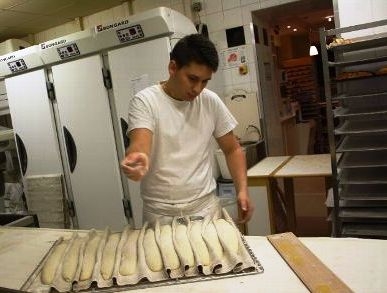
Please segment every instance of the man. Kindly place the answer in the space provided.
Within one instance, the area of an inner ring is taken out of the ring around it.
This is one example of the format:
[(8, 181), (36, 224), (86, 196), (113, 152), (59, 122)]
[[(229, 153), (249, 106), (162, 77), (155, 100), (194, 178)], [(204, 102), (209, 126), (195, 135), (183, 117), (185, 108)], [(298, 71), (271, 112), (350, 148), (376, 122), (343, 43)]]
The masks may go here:
[(176, 44), (171, 53), (168, 67), (169, 79), (140, 91), (130, 101), (128, 127), (130, 143), (121, 166), (127, 177), (135, 181), (141, 180), (141, 193), (144, 204), (144, 220), (152, 222), (156, 219), (166, 223), (171, 222), (174, 216), (198, 216), (215, 215), (220, 212), (220, 204), (216, 192), (216, 183), (212, 173), (211, 160), (211, 141), (214, 136), (224, 153), (237, 191), (238, 203), (242, 211), (240, 222), (245, 223), (250, 219), (253, 209), (248, 193), (247, 184), (245, 156), (232, 130), (238, 124), (219, 97), (213, 92), (205, 88), (212, 75), (217, 69), (219, 61), (216, 49), (212, 42), (200, 34), (194, 34), (185, 37)]

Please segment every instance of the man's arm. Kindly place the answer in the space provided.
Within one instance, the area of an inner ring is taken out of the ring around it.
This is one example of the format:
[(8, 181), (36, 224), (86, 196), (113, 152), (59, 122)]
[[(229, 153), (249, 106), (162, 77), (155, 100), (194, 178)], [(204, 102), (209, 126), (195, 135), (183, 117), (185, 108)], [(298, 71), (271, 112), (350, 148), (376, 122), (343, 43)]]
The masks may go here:
[(232, 131), (221, 137), (217, 138), (217, 141), (225, 156), (228, 168), (233, 179), (233, 182), (236, 189), (237, 194), (238, 204), (242, 211), (242, 218), (240, 219), (240, 223), (244, 223), (250, 220), (254, 209), (250, 200), (248, 192), (247, 183), (246, 158), (240, 145)]
[(137, 129), (133, 129), (129, 134), (130, 144), (126, 152), (125, 158), (121, 162), (121, 169), (129, 179), (136, 181), (140, 180), (144, 177), (147, 172), (149, 168), (149, 159), (152, 142), (152, 138), (153, 134), (149, 129), (143, 128), (139, 128)]

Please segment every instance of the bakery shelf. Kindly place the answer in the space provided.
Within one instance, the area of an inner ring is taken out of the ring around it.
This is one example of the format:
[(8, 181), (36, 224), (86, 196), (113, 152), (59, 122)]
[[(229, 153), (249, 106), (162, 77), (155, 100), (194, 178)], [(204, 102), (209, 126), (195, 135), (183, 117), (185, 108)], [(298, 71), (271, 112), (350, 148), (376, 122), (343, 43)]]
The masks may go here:
[(376, 167), (382, 167), (387, 166), (387, 150), (382, 150), (384, 151), (379, 151), (365, 152), (360, 155), (356, 153), (344, 153), (341, 158), (338, 164), (338, 168), (353, 168)]
[(353, 218), (374, 219), (379, 219), (383, 220), (385, 219), (387, 224), (387, 208), (383, 207), (379, 208), (372, 208), (366, 207), (368, 208), (342, 208), (339, 214), (340, 218)]
[(365, 237), (369, 238), (378, 237), (387, 237), (387, 224), (383, 223), (373, 223), (369, 224), (363, 223), (344, 223), (342, 228), (342, 232), (343, 236), (352, 237)]
[(387, 185), (383, 184), (356, 184), (354, 185), (342, 185), (339, 190), (340, 198), (341, 199), (356, 201), (359, 200), (364, 201), (362, 200), (373, 201), (387, 201)]
[(375, 75), (374, 74), (367, 76), (351, 77), (352, 78), (339, 79), (335, 78), (337, 79), (332, 80), (332, 82), (339, 83), (352, 82), (362, 80), (367, 80), (372, 79), (383, 78), (383, 79), (387, 77), (387, 73), (386, 75)]
[(335, 117), (354, 117), (358, 116), (375, 115), (387, 114), (387, 106), (381, 106), (383, 107), (378, 106), (380, 107), (371, 107), (353, 108), (355, 109), (340, 107), (336, 108), (333, 112)]
[(387, 132), (387, 120), (347, 120), (340, 126), (334, 130), (335, 135), (350, 134), (361, 134), (378, 133), (382, 133)]
[(383, 98), (383, 97), (387, 98), (387, 92), (376, 92), (378, 93), (364, 94), (354, 95), (350, 95), (342, 94), (338, 96), (332, 98), (333, 101), (337, 101), (355, 99), (368, 99), (379, 98)]
[(338, 175), (339, 183), (343, 185), (344, 184), (387, 184), (387, 167), (375, 167), (369, 168), (361, 168), (360, 169), (352, 168), (344, 169), (340, 170)]
[(335, 52), (349, 52), (373, 48), (382, 47), (386, 46), (387, 42), (387, 36), (383, 35), (383, 36), (376, 37), (372, 39), (366, 39), (354, 41), (353, 43), (334, 46), (331, 47), (327, 50), (331, 50)]
[(377, 57), (362, 59), (358, 60), (342, 61), (333, 62), (329, 61), (328, 64), (328, 66), (333, 67), (339, 67), (350, 66), (366, 64), (374, 63), (379, 62), (387, 61), (387, 56), (377, 56)]
[(361, 136), (346, 136), (341, 142), (337, 149), (338, 152), (353, 152), (362, 151), (383, 150), (387, 150), (387, 136), (381, 135), (363, 135)]

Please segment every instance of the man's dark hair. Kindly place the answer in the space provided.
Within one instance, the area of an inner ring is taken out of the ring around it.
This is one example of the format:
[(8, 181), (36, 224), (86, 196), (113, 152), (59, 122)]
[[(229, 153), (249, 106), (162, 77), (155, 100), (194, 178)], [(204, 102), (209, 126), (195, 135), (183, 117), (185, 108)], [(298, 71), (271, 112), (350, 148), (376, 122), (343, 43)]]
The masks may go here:
[(177, 42), (172, 51), (170, 55), (170, 59), (175, 61), (178, 67), (180, 68), (193, 62), (206, 65), (211, 68), (214, 72), (217, 70), (219, 62), (218, 54), (214, 45), (209, 39), (204, 36), (200, 34), (192, 34), (184, 37)]

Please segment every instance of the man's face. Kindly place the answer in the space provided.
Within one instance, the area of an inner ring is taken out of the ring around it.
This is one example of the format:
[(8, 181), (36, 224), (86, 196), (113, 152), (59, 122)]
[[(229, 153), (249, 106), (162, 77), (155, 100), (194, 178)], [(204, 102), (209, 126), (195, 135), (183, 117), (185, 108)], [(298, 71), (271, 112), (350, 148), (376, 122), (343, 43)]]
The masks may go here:
[(211, 68), (206, 65), (192, 62), (185, 66), (179, 68), (173, 60), (169, 63), (170, 82), (171, 86), (170, 90), (173, 98), (184, 101), (193, 101), (201, 92), (205, 87), (212, 76), (213, 72)]

